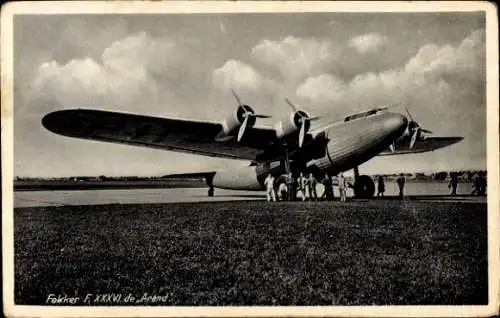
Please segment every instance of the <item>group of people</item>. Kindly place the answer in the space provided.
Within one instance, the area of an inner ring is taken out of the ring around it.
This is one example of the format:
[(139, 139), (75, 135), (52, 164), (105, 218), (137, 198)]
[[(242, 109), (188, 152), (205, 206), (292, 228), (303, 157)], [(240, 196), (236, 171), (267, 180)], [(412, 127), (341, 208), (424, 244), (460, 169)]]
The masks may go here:
[(267, 201), (295, 201), (298, 197), (299, 192), (302, 201), (334, 200), (334, 186), (338, 186), (340, 201), (346, 201), (346, 183), (342, 173), (338, 176), (336, 182), (333, 181), (331, 176), (327, 173), (325, 173), (321, 181), (320, 181), (324, 188), (323, 194), (319, 197), (316, 189), (318, 182), (312, 173), (307, 176), (302, 171), (296, 179), (294, 179), (291, 173), (282, 176), (277, 179), (274, 178), (272, 174), (269, 174), (264, 181), (266, 188)]
[[(329, 174), (325, 173), (321, 181), (320, 181), (324, 188), (322, 195), (318, 196), (316, 188), (318, 182), (311, 172), (307, 176), (302, 171), (295, 180), (290, 173), (275, 179), (270, 173), (264, 181), (267, 191), (267, 201), (296, 201), (300, 192), (300, 197), (302, 201), (312, 201), (325, 200), (330, 201), (334, 199), (334, 186), (338, 187), (339, 198), (342, 202), (346, 201), (346, 191), (348, 186), (342, 173), (338, 175), (335, 182)], [(474, 180), (472, 195), (482, 196), (486, 195), (486, 177), (480, 172)], [(451, 189), (450, 195), (457, 196), (457, 189), (459, 181), (457, 174), (450, 174), (450, 181), (447, 187)], [(400, 174), (396, 181), (399, 191), (398, 197), (403, 199), (406, 180), (403, 174)], [(383, 176), (377, 177), (377, 197), (383, 197), (385, 192), (385, 184)]]
[[(487, 184), (485, 175), (483, 173), (479, 173), (474, 179), (473, 190), (471, 195), (484, 196), (486, 195), (486, 188)], [(450, 173), (450, 180), (448, 184), (448, 188), (451, 189), (450, 196), (457, 196), (457, 189), (459, 182), (459, 178), (457, 173)], [(399, 197), (402, 198), (404, 193), (405, 179), (403, 173), (397, 178), (396, 182), (399, 188)], [(379, 193), (377, 194), (379, 197), (382, 188), (382, 197), (385, 187), (383, 183), (383, 178), (380, 176), (378, 180), (378, 189)]]
[[(486, 194), (486, 187), (487, 185), (486, 178), (483, 173), (478, 173), (478, 175), (474, 178), (473, 185), (473, 190), (470, 195), (485, 196)], [(450, 181), (447, 187), (451, 189), (451, 191), (450, 195), (455, 196), (457, 195), (457, 189), (459, 181), (458, 175), (456, 173), (452, 173), (451, 175), (450, 173)]]
[[(398, 197), (402, 199), (404, 195), (404, 189), (406, 181), (406, 180), (403, 174), (399, 174), (401, 175), (396, 179), (396, 182), (398, 186), (399, 192)], [(377, 177), (377, 197), (383, 197), (385, 192), (385, 184), (384, 180), (382, 176)]]
[[(377, 177), (377, 197), (384, 197), (385, 189), (385, 184), (384, 180), (382, 176)], [(404, 188), (406, 181), (406, 180), (403, 174), (400, 174), (396, 181), (397, 184), (399, 189), (399, 198), (403, 198), (404, 192)]]

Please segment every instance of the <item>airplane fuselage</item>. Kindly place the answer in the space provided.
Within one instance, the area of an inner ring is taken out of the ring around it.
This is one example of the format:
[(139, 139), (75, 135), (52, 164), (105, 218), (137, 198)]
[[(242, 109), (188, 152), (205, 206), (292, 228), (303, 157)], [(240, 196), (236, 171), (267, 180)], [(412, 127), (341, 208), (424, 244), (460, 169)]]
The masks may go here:
[[(407, 128), (408, 121), (406, 117), (399, 114), (388, 112), (383, 112), (375, 115), (350, 121), (334, 123), (326, 127), (322, 127), (323, 135), (316, 137), (324, 140), (319, 149), (316, 143), (315, 149), (305, 147), (293, 155), (295, 159), (291, 164), (291, 171), (295, 174), (304, 169), (317, 174), (326, 172), (333, 175), (352, 169), (369, 160), (387, 148), (396, 140), (402, 136)], [(282, 166), (279, 162), (266, 162), (260, 164), (216, 171), (212, 181), (213, 187), (238, 190), (260, 190), (264, 189), (263, 181), (268, 173), (277, 174), (285, 173)], [(301, 157), (310, 159), (302, 161)], [(293, 164), (299, 162), (301, 164)]]

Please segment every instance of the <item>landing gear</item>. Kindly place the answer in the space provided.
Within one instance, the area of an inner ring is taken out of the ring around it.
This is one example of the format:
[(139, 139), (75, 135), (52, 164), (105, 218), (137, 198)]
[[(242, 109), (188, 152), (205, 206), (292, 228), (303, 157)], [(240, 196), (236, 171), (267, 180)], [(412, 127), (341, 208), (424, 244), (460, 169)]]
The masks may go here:
[(209, 187), (208, 191), (208, 195), (209, 197), (213, 197), (214, 196), (214, 192), (213, 179), (215, 175), (215, 173), (211, 174), (207, 174), (205, 177), (206, 182)]
[(295, 201), (296, 194), (295, 193), (295, 188), (293, 184), (293, 179), (291, 176), (291, 172), (290, 163), (287, 145), (288, 144), (284, 143), (282, 145), (283, 149), (284, 157), (281, 161), (282, 168), (284, 168), (286, 176), (285, 179), (286, 184), (287, 188), (287, 198), (284, 200), (291, 201)]
[(374, 196), (375, 190), (375, 185), (373, 181), (370, 176), (364, 175), (359, 176), (359, 170), (356, 166), (354, 169), (355, 184), (354, 182), (354, 193), (356, 198), (371, 198)]
[(283, 163), (286, 175), (287, 173), (287, 176), (290, 172), (290, 164), (287, 145), (285, 142), (283, 145), (284, 156)]
[(362, 175), (358, 177), (359, 178), (355, 181), (354, 188), (354, 193), (356, 198), (372, 198), (375, 192), (375, 185), (373, 181), (370, 176), (364, 175)]

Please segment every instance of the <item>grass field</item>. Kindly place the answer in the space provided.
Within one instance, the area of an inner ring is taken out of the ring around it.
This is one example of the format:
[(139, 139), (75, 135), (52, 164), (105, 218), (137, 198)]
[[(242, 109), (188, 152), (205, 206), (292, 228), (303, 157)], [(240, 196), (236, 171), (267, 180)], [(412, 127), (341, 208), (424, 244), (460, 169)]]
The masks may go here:
[(269, 204), (261, 201), (244, 202), (193, 203), (142, 205), (116, 205), (26, 208), (15, 209), (15, 304), (46, 304), (47, 294), (66, 294), (70, 296), (104, 293), (167, 295), (168, 300), (159, 305), (301, 305), (480, 304), (487, 304), (487, 249), (486, 204), (477, 203), (401, 201), (280, 203)]

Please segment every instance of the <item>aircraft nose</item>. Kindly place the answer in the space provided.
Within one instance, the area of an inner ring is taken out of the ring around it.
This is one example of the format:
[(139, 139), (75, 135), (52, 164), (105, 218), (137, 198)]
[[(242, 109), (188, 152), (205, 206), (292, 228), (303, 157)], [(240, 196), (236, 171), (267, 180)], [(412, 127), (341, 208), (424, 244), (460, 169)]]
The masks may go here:
[(401, 131), (401, 134), (406, 128), (408, 123), (408, 119), (405, 116), (398, 114), (391, 113), (384, 123), (384, 126), (388, 131), (393, 132)]

